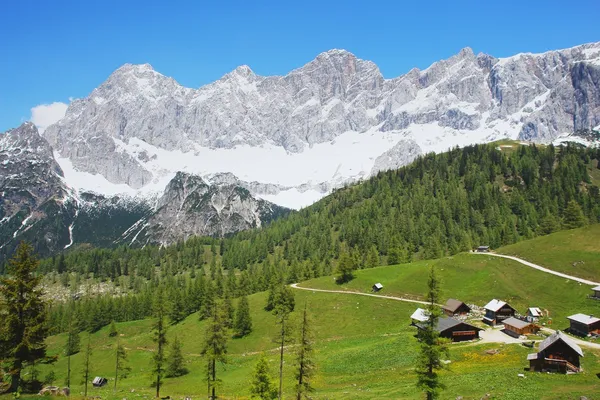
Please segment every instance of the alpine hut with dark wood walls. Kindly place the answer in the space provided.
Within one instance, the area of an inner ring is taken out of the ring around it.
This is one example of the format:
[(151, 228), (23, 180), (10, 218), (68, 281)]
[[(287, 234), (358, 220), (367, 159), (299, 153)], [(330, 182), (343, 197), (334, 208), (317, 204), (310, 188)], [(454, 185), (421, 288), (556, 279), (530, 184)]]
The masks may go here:
[(482, 321), (492, 326), (496, 325), (503, 323), (501, 322), (510, 317), (514, 317), (516, 310), (504, 301), (494, 299), (484, 306), (486, 313)]
[[(479, 333), (482, 329), (452, 317), (439, 318), (436, 328), (441, 337), (449, 339), (455, 342), (471, 340), (477, 339), (479, 337)], [(424, 329), (424, 324), (421, 323), (416, 324), (419, 329)]]
[(459, 300), (453, 299), (448, 299), (446, 303), (442, 308), (445, 314), (449, 316), (465, 315), (469, 313), (471, 309), (468, 305), (463, 302)]
[(530, 364), (530, 371), (554, 371), (566, 373), (567, 372), (581, 372), (580, 357), (584, 356), (580, 347), (571, 339), (561, 331), (557, 331), (540, 343), (538, 353), (529, 354), (527, 358)]
[(583, 336), (587, 336), (593, 333), (600, 333), (600, 319), (591, 315), (581, 314), (583, 313), (579, 313), (574, 315), (567, 317), (570, 322), (569, 332), (574, 334)]

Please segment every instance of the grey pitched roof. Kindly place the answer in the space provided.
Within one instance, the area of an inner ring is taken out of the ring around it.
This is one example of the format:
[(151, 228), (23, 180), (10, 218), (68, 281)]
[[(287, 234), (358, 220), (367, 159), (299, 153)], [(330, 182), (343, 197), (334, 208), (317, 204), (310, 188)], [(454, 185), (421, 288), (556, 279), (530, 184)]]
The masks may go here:
[(590, 325), (596, 323), (600, 321), (600, 319), (592, 316), (580, 313), (573, 315), (572, 315), (566, 318), (586, 325)]
[(443, 308), (452, 312), (454, 312), (463, 304), (465, 304), (463, 302), (455, 299), (448, 299), (446, 303), (443, 307)]
[(539, 344), (539, 352), (541, 352), (556, 342), (561, 341), (578, 353), (579, 355), (583, 357), (583, 353), (580, 347), (571, 339), (566, 335), (560, 331), (557, 331), (551, 335)]
[(508, 325), (521, 329), (529, 325), (531, 325), (531, 323), (524, 321), (518, 319), (513, 317), (510, 317), (502, 321), (502, 324), (507, 325)]
[[(470, 326), (474, 330), (481, 331), (482, 329), (469, 324), (463, 321), (450, 317), (440, 318), (435, 329), (439, 332), (442, 332), (446, 330), (454, 327), (460, 324), (464, 324)], [(417, 326), (423, 330), (424, 325), (419, 323)]]
[(495, 299), (492, 300), (484, 306), (484, 309), (496, 312), (506, 305), (507, 303), (503, 301)]

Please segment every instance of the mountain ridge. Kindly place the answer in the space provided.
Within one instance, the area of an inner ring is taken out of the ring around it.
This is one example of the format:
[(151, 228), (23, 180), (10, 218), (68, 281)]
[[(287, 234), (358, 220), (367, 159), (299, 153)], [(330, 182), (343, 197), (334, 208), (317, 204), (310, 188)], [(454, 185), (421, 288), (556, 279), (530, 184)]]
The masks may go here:
[[(500, 59), (465, 47), (450, 58), (434, 63), (424, 70), (415, 69), (395, 78), (385, 79), (376, 64), (341, 49), (328, 50), (302, 66), (280, 76), (259, 76), (247, 65), (240, 66), (213, 82), (196, 89), (185, 87), (156, 71), (148, 64), (124, 64), (86, 98), (73, 101), (64, 118), (43, 133), (58, 154), (82, 174), (102, 176), (108, 185), (125, 184), (134, 191), (144, 192), (182, 171), (203, 176), (218, 173), (232, 173), (244, 181), (279, 185), (293, 189), (306, 184), (338, 187), (349, 181), (362, 179), (376, 173), (375, 160), (403, 141), (413, 140), (421, 153), (506, 138), (548, 143), (563, 134), (600, 125), (600, 53), (599, 42), (537, 54), (525, 53)], [(328, 193), (315, 191), (311, 197), (317, 199)], [(290, 204), (284, 206), (298, 208), (308, 204)]]

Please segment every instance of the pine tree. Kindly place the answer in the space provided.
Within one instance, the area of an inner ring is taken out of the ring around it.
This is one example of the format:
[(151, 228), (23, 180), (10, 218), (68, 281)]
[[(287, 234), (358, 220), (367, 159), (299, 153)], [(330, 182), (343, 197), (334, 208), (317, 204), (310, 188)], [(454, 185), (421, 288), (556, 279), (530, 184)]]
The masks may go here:
[(207, 386), (210, 400), (216, 400), (216, 388), (220, 382), (217, 378), (217, 362), (226, 363), (227, 345), (228, 334), (223, 315), (223, 311), (217, 308), (215, 303), (211, 319), (207, 327), (205, 337), (205, 343), (201, 354), (206, 357), (207, 366), (206, 370)]
[(252, 323), (250, 311), (249, 304), (247, 296), (242, 296), (239, 301), (235, 319), (234, 329), (236, 337), (243, 337), (251, 333), (252, 329)]
[(233, 328), (235, 314), (235, 310), (233, 306), (232, 301), (228, 293), (225, 293), (225, 296), (223, 300), (223, 308), (226, 327), (229, 329)]
[(72, 323), (68, 330), (67, 335), (68, 333), (66, 344), (65, 342), (65, 347), (64, 351), (66, 356), (69, 357), (79, 352), (80, 350), (80, 338), (79, 331), (76, 324)]
[(116, 350), (115, 376), (114, 385), (114, 391), (118, 390), (117, 389), (117, 384), (119, 379), (125, 379), (128, 375), (131, 370), (127, 363), (127, 353), (125, 347), (120, 344), (117, 339)]
[(92, 352), (91, 341), (91, 335), (89, 332), (87, 335), (87, 343), (85, 352), (84, 357), (84, 362), (82, 370), (82, 376), (84, 387), (84, 398), (87, 398), (89, 380), (90, 376), (90, 364)]
[(156, 294), (153, 306), (153, 314), (155, 321), (153, 328), (154, 334), (153, 341), (156, 343), (157, 347), (156, 351), (153, 356), (153, 373), (155, 377), (154, 384), (156, 388), (156, 398), (160, 397), (160, 390), (165, 372), (165, 347), (167, 343), (166, 335), (167, 327), (166, 323), (167, 305), (163, 289), (159, 288)]
[(566, 208), (564, 212), (564, 222), (563, 224), (566, 229), (572, 229), (584, 226), (585, 224), (585, 217), (579, 204), (576, 201), (572, 200), (568, 202), (568, 203)]
[(185, 361), (182, 352), (182, 345), (177, 336), (176, 335), (171, 345), (171, 346), (167, 362), (167, 370), (166, 377), (177, 377), (185, 375), (189, 371), (184, 367)]
[(423, 328), (419, 330), (420, 350), (417, 360), (416, 372), (418, 377), (417, 387), (425, 392), (428, 400), (432, 400), (438, 398), (439, 392), (443, 387), (436, 371), (444, 368), (442, 357), (448, 355), (448, 349), (444, 338), (440, 338), (439, 333), (436, 329), (442, 312), (438, 305), (440, 296), (439, 282), (433, 264), (430, 270), (428, 281), (428, 291), (426, 295), (428, 320), (423, 324)]
[(277, 399), (278, 395), (277, 389), (270, 374), (268, 362), (264, 354), (263, 354), (257, 363), (255, 367), (251, 383), (250, 391), (251, 393), (251, 398), (263, 400), (272, 400)]
[(169, 312), (169, 318), (172, 324), (176, 324), (185, 319), (186, 315), (186, 307), (185, 300), (182, 295), (180, 290), (178, 288), (173, 291), (171, 295), (172, 299), (172, 303)]
[(109, 332), (109, 337), (114, 337), (118, 335), (118, 330), (117, 332), (116, 326), (114, 320), (112, 320), (110, 325)]
[(206, 281), (205, 284), (199, 315), (200, 321), (212, 317), (212, 312), (216, 309), (216, 305), (215, 290), (212, 281)]
[(17, 248), (14, 256), (8, 263), (6, 271), (8, 275), (0, 279), (0, 296), (4, 302), (1, 313), (1, 324), (2, 338), (0, 342), (0, 358), (9, 364), (9, 373), (11, 381), (9, 391), (16, 392), (21, 388), (21, 374), (24, 367), (46, 359), (46, 349), (45, 340), (48, 334), (45, 306), (39, 286), (41, 279), (36, 273), (38, 262), (32, 252), (32, 248), (26, 242), (21, 242)]
[(297, 355), (297, 367), (296, 378), (298, 382), (296, 389), (296, 394), (297, 400), (302, 400), (302, 398), (309, 399), (309, 393), (313, 392), (314, 388), (311, 386), (310, 381), (314, 374), (314, 363), (312, 358), (313, 352), (313, 341), (311, 327), (309, 317), (307, 313), (306, 303), (305, 306), (300, 327), (299, 344)]

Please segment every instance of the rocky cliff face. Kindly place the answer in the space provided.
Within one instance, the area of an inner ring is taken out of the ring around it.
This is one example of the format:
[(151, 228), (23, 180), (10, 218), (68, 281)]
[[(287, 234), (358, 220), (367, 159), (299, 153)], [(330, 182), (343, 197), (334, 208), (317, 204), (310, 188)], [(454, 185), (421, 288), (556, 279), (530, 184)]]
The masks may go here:
[(248, 190), (234, 183), (225, 182), (210, 184), (204, 181), (201, 177), (179, 172), (169, 183), (150, 216), (139, 221), (123, 235), (122, 240), (135, 244), (155, 243), (168, 244), (196, 235), (203, 236), (216, 236), (220, 237), (243, 230), (259, 227), (263, 224), (288, 212), (288, 210), (261, 199), (254, 198)]
[(22, 239), (32, 243), (37, 253), (43, 256), (52, 254), (78, 244), (87, 243), (97, 246), (110, 247), (119, 244), (171, 243), (194, 234), (220, 236), (258, 226), (288, 211), (266, 201), (255, 199), (234, 176), (209, 184), (201, 178), (180, 173), (169, 183), (162, 196), (155, 199), (141, 197), (115, 196), (109, 197), (94, 193), (80, 192), (65, 181), (63, 171), (56, 161), (51, 146), (38, 132), (34, 124), (26, 123), (21, 126), (0, 135), (0, 263), (11, 254)]
[[(541, 54), (522, 54), (503, 59), (483, 54), (475, 55), (468, 47), (422, 71), (415, 69), (395, 79), (384, 79), (375, 63), (359, 59), (347, 51), (333, 50), (320, 54), (316, 59), (284, 76), (258, 76), (247, 66), (240, 67), (213, 83), (198, 89), (184, 88), (175, 81), (155, 71), (148, 65), (123, 65), (86, 98), (72, 102), (64, 119), (46, 130), (45, 136), (62, 157), (69, 159), (78, 171), (100, 174), (110, 182), (141, 189), (180, 170), (195, 174), (232, 172), (246, 181), (297, 188), (303, 185), (336, 186), (349, 179), (363, 178), (382, 167), (374, 164), (383, 153), (397, 155), (397, 161), (388, 161), (389, 166), (396, 167), (411, 159), (398, 150), (406, 140), (414, 142), (409, 151), (441, 151), (454, 146), (508, 137), (548, 143), (562, 133), (591, 128), (600, 124), (599, 104), (600, 42)], [(277, 168), (297, 171), (289, 176), (273, 173)], [(235, 166), (239, 163), (252, 163), (253, 169)], [(325, 152), (332, 161), (328, 164), (322, 164)], [(324, 144), (330, 144), (330, 151), (325, 151)]]

